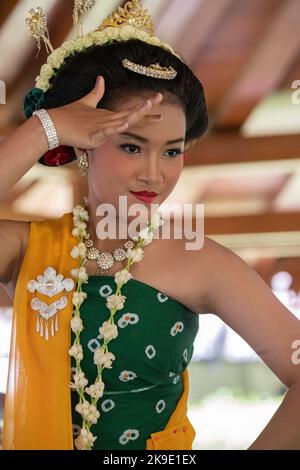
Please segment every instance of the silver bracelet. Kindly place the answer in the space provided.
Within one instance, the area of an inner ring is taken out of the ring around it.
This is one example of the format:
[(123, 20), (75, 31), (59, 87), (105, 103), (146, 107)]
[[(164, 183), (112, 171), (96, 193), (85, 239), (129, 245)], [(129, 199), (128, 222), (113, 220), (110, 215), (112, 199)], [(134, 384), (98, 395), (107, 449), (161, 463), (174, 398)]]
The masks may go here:
[(59, 146), (59, 143), (55, 127), (52, 120), (49, 115), (47, 111), (44, 109), (40, 109), (33, 112), (33, 115), (36, 115), (40, 120), (47, 137), (49, 150), (51, 150)]

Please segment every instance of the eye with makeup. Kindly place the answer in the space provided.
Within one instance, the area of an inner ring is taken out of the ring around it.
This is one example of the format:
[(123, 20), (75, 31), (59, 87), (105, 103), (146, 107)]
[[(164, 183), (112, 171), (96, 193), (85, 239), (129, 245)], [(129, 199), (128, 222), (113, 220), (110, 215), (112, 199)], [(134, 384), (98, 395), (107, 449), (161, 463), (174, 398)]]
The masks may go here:
[[(141, 147), (131, 142), (127, 142), (129, 143), (122, 144), (118, 146), (126, 153), (132, 155), (137, 155), (142, 151)], [(173, 159), (180, 155), (184, 153), (184, 150), (183, 150), (179, 148), (175, 148), (173, 149), (169, 149), (164, 153), (174, 153), (171, 155), (167, 155), (167, 157)]]

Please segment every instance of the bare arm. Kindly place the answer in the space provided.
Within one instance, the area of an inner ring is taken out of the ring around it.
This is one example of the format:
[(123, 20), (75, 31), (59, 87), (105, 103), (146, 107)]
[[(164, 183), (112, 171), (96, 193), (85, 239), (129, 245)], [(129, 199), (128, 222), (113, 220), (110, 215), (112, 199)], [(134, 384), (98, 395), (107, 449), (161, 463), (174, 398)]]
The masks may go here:
[[(135, 107), (119, 112), (96, 108), (104, 93), (105, 87), (104, 80), (101, 81), (89, 93), (79, 100), (64, 106), (48, 110), (49, 116), (53, 120), (58, 136), (60, 144), (83, 149), (92, 149), (102, 144), (109, 136), (123, 131), (144, 118), (151, 122), (159, 119), (161, 115), (148, 115), (153, 105), (157, 104), (164, 98), (160, 93), (149, 97), (146, 105), (142, 106), (143, 98)], [(15, 130), (10, 136), (0, 143), (0, 199), (38, 160), (48, 149), (48, 142), (43, 128), (37, 116), (32, 116)], [(0, 283), (6, 286), (13, 286), (17, 278), (21, 257), (25, 250), (29, 229), (29, 222), (1, 220), (0, 225)]]
[(0, 266), (0, 284), (4, 285), (11, 296), (13, 298), (14, 289), (20, 267), (21, 267), (22, 259), (27, 245), (30, 222), (0, 220), (0, 257), (1, 261)]
[[(163, 98), (161, 93), (150, 97), (146, 106), (142, 107), (143, 99), (136, 107), (120, 112), (114, 112), (104, 109), (97, 109), (96, 106), (103, 96), (105, 88), (103, 80), (90, 92), (82, 98), (67, 105), (47, 110), (55, 126), (60, 144), (83, 149), (93, 149), (102, 144), (109, 136), (123, 131), (128, 127), (145, 118), (150, 122), (158, 119), (160, 115), (147, 116), (153, 105), (159, 103)], [(8, 137), (0, 143), (0, 199), (38, 160), (48, 149), (48, 142), (43, 128), (37, 116), (33, 116), (20, 126)]]
[(33, 116), (19, 126), (19, 127), (8, 137), (0, 143), (0, 200), (6, 192), (26, 173), (48, 149), (48, 143), (43, 129), (37, 117)]
[(266, 364), (289, 389), (286, 394), (280, 406), (268, 424), (249, 449), (300, 449), (300, 363), (299, 359), (300, 331), (300, 321), (279, 301), (270, 288), (258, 274), (255, 270), (234, 253), (221, 245), (209, 239), (205, 248), (209, 261), (206, 266), (207, 272), (209, 312), (214, 313), (240, 335), (256, 352)]
[[(39, 120), (36, 116), (32, 116), (15, 130), (11, 135), (4, 140), (0, 142), (0, 198), (16, 183), (23, 177), (43, 154), (47, 151), (48, 147), (47, 138)], [(19, 270), (27, 241), (29, 230), (29, 222), (0, 220), (0, 283), (4, 286), (11, 297), (13, 298), (14, 290)]]

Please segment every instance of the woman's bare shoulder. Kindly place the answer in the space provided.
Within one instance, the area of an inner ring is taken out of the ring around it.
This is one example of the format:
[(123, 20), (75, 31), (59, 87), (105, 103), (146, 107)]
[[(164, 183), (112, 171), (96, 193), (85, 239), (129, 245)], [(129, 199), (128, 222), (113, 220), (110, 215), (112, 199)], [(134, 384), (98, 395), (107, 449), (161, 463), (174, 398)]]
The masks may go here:
[(187, 240), (180, 240), (181, 249), (183, 256), (181, 259), (181, 270), (183, 269), (185, 274), (184, 279), (185, 286), (184, 287), (190, 298), (194, 306), (194, 311), (205, 313), (210, 313), (210, 298), (212, 294), (212, 286), (214, 286), (214, 281), (215, 269), (217, 269), (218, 261), (227, 249), (221, 244), (217, 242), (208, 236), (203, 235), (202, 239), (192, 248), (188, 249)]
[[(210, 265), (215, 262), (216, 256), (216, 242), (206, 236), (202, 236), (202, 238), (197, 241), (185, 238), (177, 239), (172, 239), (169, 245), (169, 250), (163, 250), (164, 255), (167, 259), (167, 262), (163, 263), (166, 267), (170, 289), (176, 289), (176, 296), (182, 295), (181, 303), (189, 306), (192, 311), (199, 313), (209, 313), (208, 303), (210, 284), (208, 281), (208, 276), (210, 272)], [(178, 279), (180, 279), (180, 283), (178, 286)], [(172, 266), (171, 272), (169, 267)], [(169, 253), (168, 258), (166, 253)]]

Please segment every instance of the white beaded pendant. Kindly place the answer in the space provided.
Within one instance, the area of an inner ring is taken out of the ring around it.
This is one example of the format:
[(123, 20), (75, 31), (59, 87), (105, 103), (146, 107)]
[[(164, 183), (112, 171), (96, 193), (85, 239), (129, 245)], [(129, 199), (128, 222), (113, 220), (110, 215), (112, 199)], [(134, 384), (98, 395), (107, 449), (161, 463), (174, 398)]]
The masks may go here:
[[(52, 336), (53, 337), (58, 330), (58, 310), (61, 310), (65, 308), (67, 304), (67, 296), (65, 295), (49, 305), (35, 296), (32, 299), (30, 304), (32, 309), (37, 312), (36, 327), (36, 332), (38, 333), (47, 340)], [(61, 274), (57, 274), (55, 269), (52, 266), (47, 267), (42, 275), (37, 276), (37, 280), (30, 280), (27, 285), (27, 289), (30, 293), (39, 292), (51, 298), (58, 293), (63, 291), (70, 292), (74, 287), (74, 281), (70, 278), (66, 278)], [(51, 322), (50, 329), (50, 334), (49, 331), (49, 322)]]

